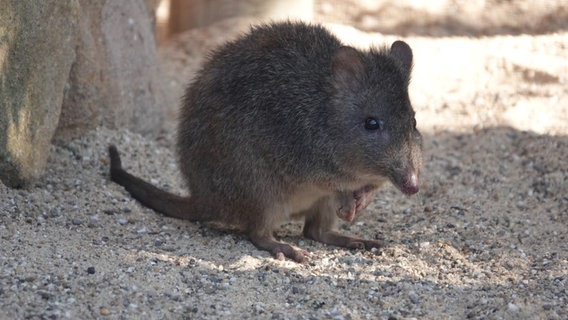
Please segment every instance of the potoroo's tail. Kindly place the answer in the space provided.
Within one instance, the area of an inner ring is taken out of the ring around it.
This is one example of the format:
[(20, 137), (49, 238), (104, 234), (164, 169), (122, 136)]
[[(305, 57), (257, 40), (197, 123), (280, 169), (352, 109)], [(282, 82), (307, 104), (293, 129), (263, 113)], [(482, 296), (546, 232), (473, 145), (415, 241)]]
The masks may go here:
[(114, 145), (110, 145), (108, 149), (110, 158), (110, 172), (111, 180), (122, 186), (137, 200), (145, 206), (150, 208), (167, 216), (195, 221), (198, 220), (202, 221), (207, 219), (203, 215), (204, 213), (191, 197), (184, 197), (166, 192), (139, 178), (134, 176), (126, 171), (122, 168), (120, 156), (117, 149)]

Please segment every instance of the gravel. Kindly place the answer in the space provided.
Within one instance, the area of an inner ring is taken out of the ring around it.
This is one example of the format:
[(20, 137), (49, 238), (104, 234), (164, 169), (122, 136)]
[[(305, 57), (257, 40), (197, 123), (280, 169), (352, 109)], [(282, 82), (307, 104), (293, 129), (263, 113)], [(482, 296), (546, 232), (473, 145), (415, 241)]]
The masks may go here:
[(100, 128), (79, 139), (58, 143), (51, 149), (51, 159), (45, 178), (30, 190), (13, 190), (1, 185), (0, 318), (175, 318), (232, 317), (288, 319), (323, 318), (349, 319), (370, 318), (394, 319), (438, 317), (463, 318), (529, 318), (563, 319), (568, 317), (566, 288), (568, 269), (566, 227), (568, 220), (567, 175), (568, 141), (566, 137), (543, 136), (511, 129), (487, 129), (471, 135), (451, 134), (426, 135), (426, 146), (429, 151), (424, 188), (418, 197), (406, 198), (392, 188), (384, 189), (367, 212), (351, 225), (342, 225), (343, 232), (388, 240), (382, 251), (352, 251), (326, 246), (300, 237), (300, 224), (288, 224), (279, 231), (279, 238), (309, 250), (312, 259), (306, 264), (275, 260), (266, 252), (257, 250), (243, 235), (202, 225), (164, 217), (138, 204), (120, 187), (108, 181), (107, 143), (116, 143), (122, 152), (124, 166), (146, 179), (154, 179), (160, 187), (179, 193), (183, 190), (170, 149), (131, 133)]

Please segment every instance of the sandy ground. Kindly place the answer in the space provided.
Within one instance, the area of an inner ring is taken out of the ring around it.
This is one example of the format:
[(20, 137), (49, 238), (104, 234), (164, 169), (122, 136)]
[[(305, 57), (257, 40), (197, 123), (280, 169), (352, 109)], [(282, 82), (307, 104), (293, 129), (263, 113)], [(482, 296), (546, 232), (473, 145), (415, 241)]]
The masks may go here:
[[(410, 199), (388, 186), (354, 223), (340, 226), (344, 232), (371, 238), (385, 238), (387, 247), (377, 252), (352, 251), (330, 247), (300, 237), (301, 224), (289, 223), (278, 231), (279, 238), (310, 251), (310, 262), (303, 264), (275, 260), (266, 252), (257, 250), (244, 236), (198, 224), (163, 217), (135, 202), (123, 189), (109, 181), (106, 145), (114, 142), (122, 152), (124, 167), (163, 188), (183, 194), (184, 190), (176, 167), (171, 130), (157, 139), (148, 139), (125, 131), (100, 128), (79, 139), (54, 143), (45, 177), (29, 190), (12, 190), (0, 185), (0, 319), (148, 319), (253, 318), (290, 319), (568, 319), (568, 303), (568, 32), (554, 27), (544, 33), (507, 35), (435, 37), (402, 33), (414, 50), (415, 64), (411, 94), (425, 142), (425, 162), (422, 191)], [(161, 50), (162, 57), (170, 58), (163, 67), (174, 97), (196, 68), (204, 51), (219, 42), (233, 24), (191, 32)], [(335, 24), (331, 27), (353, 44), (386, 43), (400, 37), (366, 33)]]

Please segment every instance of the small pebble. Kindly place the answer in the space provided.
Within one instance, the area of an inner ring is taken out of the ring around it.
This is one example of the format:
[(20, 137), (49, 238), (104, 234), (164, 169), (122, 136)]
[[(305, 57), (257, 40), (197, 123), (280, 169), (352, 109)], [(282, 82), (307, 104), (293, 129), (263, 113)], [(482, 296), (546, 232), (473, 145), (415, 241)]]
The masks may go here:
[(549, 311), (547, 310), (551, 310), (553, 306), (550, 304), (544, 304), (543, 307), (543, 309)]
[(95, 271), (95, 267), (92, 266), (87, 268), (87, 273), (90, 274), (95, 274), (96, 270)]
[(148, 229), (145, 227), (143, 227), (137, 230), (138, 235), (139, 234), (144, 234), (148, 232)]
[(508, 310), (512, 312), (515, 312), (519, 311), (519, 308), (516, 304), (510, 303), (508, 305)]
[(37, 293), (41, 296), (41, 298), (44, 300), (48, 300), (50, 299), (52, 295), (49, 293), (44, 291), (41, 291)]
[(420, 302), (420, 298), (415, 292), (411, 291), (409, 294), (409, 298), (412, 303), (414, 304), (418, 304)]

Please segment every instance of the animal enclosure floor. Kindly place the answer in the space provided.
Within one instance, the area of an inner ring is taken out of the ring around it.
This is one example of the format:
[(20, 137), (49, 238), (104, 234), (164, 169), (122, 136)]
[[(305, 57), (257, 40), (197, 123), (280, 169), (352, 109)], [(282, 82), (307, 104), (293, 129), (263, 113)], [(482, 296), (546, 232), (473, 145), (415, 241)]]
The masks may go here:
[[(417, 196), (406, 197), (392, 187), (387, 187), (354, 223), (340, 226), (343, 232), (369, 238), (384, 238), (387, 246), (379, 251), (353, 251), (331, 247), (301, 238), (301, 224), (291, 223), (280, 229), (277, 237), (310, 252), (310, 262), (303, 264), (273, 259), (269, 253), (257, 250), (243, 235), (218, 230), (205, 225), (166, 218), (138, 204), (121, 187), (109, 181), (107, 144), (117, 144), (125, 168), (158, 186), (177, 193), (185, 192), (176, 166), (171, 132), (154, 141), (132, 133), (100, 128), (79, 139), (54, 143), (45, 177), (29, 190), (11, 190), (0, 183), (0, 319), (182, 318), (363, 319), (568, 319), (568, 31), (537, 35), (433, 38), (425, 36), (403, 37), (414, 48), (415, 62), (411, 94), (425, 143), (425, 165), (422, 177), (423, 188)], [(348, 28), (337, 28), (361, 44), (390, 42), (397, 37), (360, 33)], [(171, 72), (178, 60), (174, 59), (163, 66), (174, 93), (178, 77)], [(196, 68), (196, 64), (177, 66), (183, 76)], [(193, 32), (195, 42), (207, 36)]]

